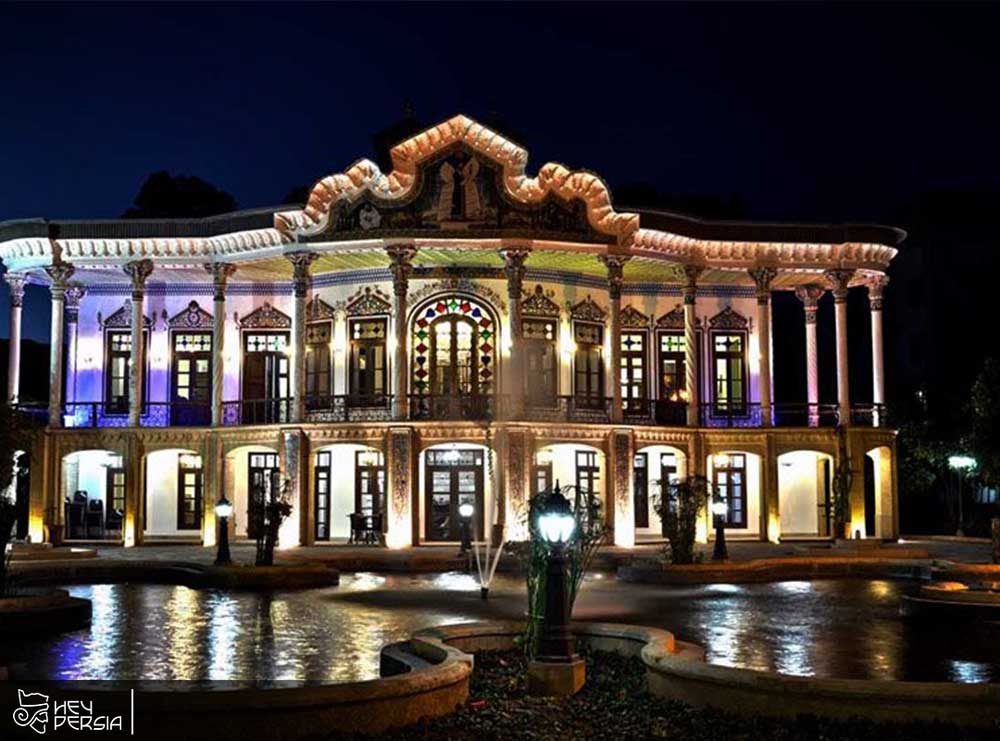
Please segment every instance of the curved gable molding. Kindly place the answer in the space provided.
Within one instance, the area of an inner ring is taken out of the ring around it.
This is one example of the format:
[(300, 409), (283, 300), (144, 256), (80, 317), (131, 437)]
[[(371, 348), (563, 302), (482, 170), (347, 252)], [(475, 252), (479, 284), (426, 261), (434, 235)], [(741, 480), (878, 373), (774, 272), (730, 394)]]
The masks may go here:
[(392, 304), (388, 297), (378, 287), (366, 286), (347, 300), (346, 313), (350, 316), (364, 316), (392, 314)]
[(744, 330), (749, 328), (749, 320), (741, 314), (727, 306), (716, 315), (709, 319), (709, 325), (711, 329), (734, 330)]
[(541, 284), (536, 284), (533, 292), (523, 299), (521, 305), (522, 315), (529, 317), (559, 317), (561, 313), (560, 307), (552, 298), (555, 292), (549, 291), (547, 294)]
[(360, 160), (343, 173), (329, 176), (315, 184), (304, 209), (275, 213), (274, 228), (291, 238), (317, 235), (326, 228), (334, 205), (340, 199), (355, 200), (366, 192), (383, 199), (401, 201), (413, 195), (414, 186), (418, 184), (418, 169), (422, 163), (456, 144), (464, 144), (473, 151), (492, 160), (502, 167), (504, 191), (508, 197), (525, 204), (539, 204), (551, 193), (567, 200), (581, 200), (585, 204), (588, 223), (599, 233), (614, 237), (620, 245), (628, 244), (639, 225), (639, 214), (616, 212), (612, 206), (610, 190), (598, 176), (584, 171), (572, 171), (557, 163), (545, 163), (534, 178), (526, 176), (527, 151), (495, 132), (463, 115), (456, 116), (403, 142), (392, 149), (393, 171), (387, 174), (382, 173), (376, 164), (366, 159)]
[(569, 307), (570, 316), (574, 319), (595, 322), (603, 323), (607, 316), (607, 311), (601, 307), (588, 295), (585, 299)]
[(167, 323), (169, 328), (174, 329), (211, 329), (213, 326), (213, 315), (200, 307), (197, 301), (191, 301), (186, 308), (174, 316), (168, 319)]
[(650, 325), (650, 317), (640, 311), (630, 304), (621, 310), (620, 315), (621, 328), (638, 329), (648, 329)]
[[(107, 319), (103, 319), (99, 311), (97, 316), (99, 325), (104, 329), (126, 329), (131, 327), (131, 299), (126, 299), (122, 307), (113, 312)], [(144, 315), (143, 322), (145, 328), (152, 328), (155, 322), (148, 316)]]
[(275, 308), (269, 302), (264, 304), (243, 317), (239, 321), (239, 327), (246, 329), (290, 329), (292, 324), (291, 317)]

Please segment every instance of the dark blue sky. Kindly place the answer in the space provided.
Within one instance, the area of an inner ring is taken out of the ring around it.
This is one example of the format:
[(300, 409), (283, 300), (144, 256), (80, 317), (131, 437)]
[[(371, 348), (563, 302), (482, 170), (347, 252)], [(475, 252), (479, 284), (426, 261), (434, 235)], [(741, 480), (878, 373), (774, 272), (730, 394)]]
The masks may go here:
[[(614, 186), (644, 180), (669, 193), (739, 195), (754, 218), (892, 221), (911, 197), (930, 189), (997, 187), (999, 161), (995, 91), (1000, 59), (994, 35), (1000, 13), (993, 5), (702, 4), (414, 5), (235, 4), (95, 5), (0, 5), (0, 220), (25, 217), (115, 217), (128, 207), (145, 175), (160, 169), (199, 176), (232, 193), (242, 207), (274, 204), (290, 190), (372, 154), (371, 134), (399, 118), (404, 99), (412, 101), (418, 117), (430, 124), (458, 112), (484, 118), (491, 110), (522, 134), (531, 155), (530, 172), (549, 159), (593, 170)], [(43, 339), (47, 334), (42, 315), (32, 312), (25, 336)], [(6, 334), (7, 301), (0, 298), (0, 333)]]

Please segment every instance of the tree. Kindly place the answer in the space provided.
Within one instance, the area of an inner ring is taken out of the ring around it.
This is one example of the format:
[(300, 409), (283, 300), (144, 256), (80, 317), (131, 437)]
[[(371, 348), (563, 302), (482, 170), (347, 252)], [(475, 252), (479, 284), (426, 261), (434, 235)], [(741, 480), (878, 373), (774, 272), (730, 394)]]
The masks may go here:
[(988, 358), (984, 363), (980, 372), (972, 386), (968, 406), (970, 425), (970, 431), (966, 439), (966, 446), (977, 462), (977, 474), (982, 482), (994, 486), (1000, 483), (1000, 361), (995, 358)]
[(15, 409), (5, 402), (0, 402), (0, 597), (6, 596), (10, 587), (8, 570), (9, 562), (8, 546), (12, 539), (17, 519), (17, 510), (14, 492), (15, 470), (14, 463), (16, 455), (30, 449), (31, 431), (29, 422)]
[(123, 214), (122, 218), (129, 219), (190, 218), (201, 218), (235, 211), (237, 207), (235, 199), (230, 195), (198, 177), (182, 175), (173, 176), (164, 170), (149, 175), (140, 188), (133, 205)]
[(694, 548), (697, 522), (701, 513), (707, 505), (711, 494), (711, 488), (708, 479), (702, 476), (690, 476), (685, 479), (669, 484), (655, 502), (654, 508), (663, 523), (663, 529), (669, 543), (669, 556), (673, 564), (690, 564), (694, 562), (695, 556)]
[(291, 479), (285, 478), (280, 485), (272, 485), (265, 494), (265, 499), (256, 506), (252, 514), (256, 520), (256, 551), (255, 566), (272, 566), (274, 562), (274, 552), (278, 544), (280, 527), (283, 521), (289, 517), (293, 509), (287, 495), (291, 485)]

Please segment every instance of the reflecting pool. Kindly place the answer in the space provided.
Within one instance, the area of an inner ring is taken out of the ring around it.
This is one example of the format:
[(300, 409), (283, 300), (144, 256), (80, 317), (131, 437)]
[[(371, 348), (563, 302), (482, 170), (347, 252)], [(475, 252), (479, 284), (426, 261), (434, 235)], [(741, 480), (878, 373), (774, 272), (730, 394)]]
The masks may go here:
[[(11, 641), (0, 638), (0, 665), (10, 665), (12, 678), (160, 680), (188, 680), (197, 687), (221, 681), (262, 684), (291, 680), (297, 682), (340, 682), (378, 677), (379, 649), (425, 626), (494, 618), (518, 619), (526, 607), (522, 580), (498, 576), (488, 601), (482, 600), (474, 577), (452, 573), (419, 576), (343, 575), (341, 586), (315, 590), (266, 593), (236, 593), (158, 585), (100, 585), (67, 587), (73, 595), (93, 600), (93, 621), (90, 629), (39, 639)], [(597, 574), (586, 581), (574, 613), (576, 619), (639, 623), (669, 629), (682, 639), (703, 645), (712, 663), (808, 676), (995, 683), (1000, 677), (1000, 647), (993, 625), (918, 622), (898, 615), (900, 596), (918, 589), (913, 583), (873, 580), (788, 581), (769, 584), (666, 587), (628, 584)]]

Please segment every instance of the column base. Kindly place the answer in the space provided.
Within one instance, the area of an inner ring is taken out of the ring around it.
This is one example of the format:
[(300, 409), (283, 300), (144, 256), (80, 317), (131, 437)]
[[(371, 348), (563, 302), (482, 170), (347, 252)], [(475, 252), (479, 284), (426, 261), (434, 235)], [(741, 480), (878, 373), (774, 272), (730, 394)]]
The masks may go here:
[(574, 695), (584, 686), (586, 678), (586, 666), (584, 660), (578, 657), (568, 662), (529, 661), (528, 668), (528, 693), (533, 696), (554, 697), (568, 697)]

